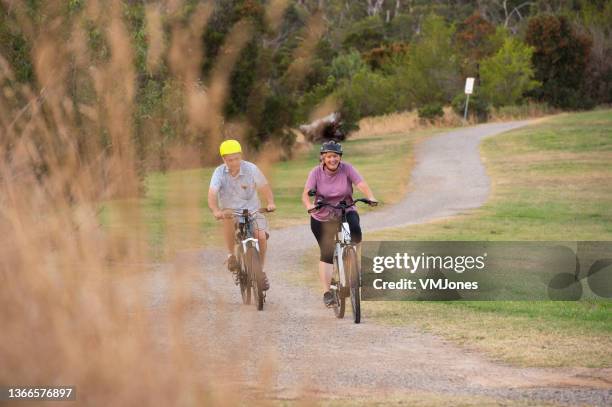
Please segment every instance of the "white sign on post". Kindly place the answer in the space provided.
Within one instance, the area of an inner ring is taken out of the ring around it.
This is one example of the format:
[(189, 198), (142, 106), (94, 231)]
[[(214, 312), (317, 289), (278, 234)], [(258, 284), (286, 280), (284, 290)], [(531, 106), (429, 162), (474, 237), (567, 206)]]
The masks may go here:
[(466, 98), (466, 102), (464, 112), (464, 122), (467, 120), (467, 116), (469, 100), (470, 95), (473, 93), (474, 79), (473, 77), (470, 77), (466, 78), (465, 90)]
[(466, 79), (465, 90), (465, 94), (469, 94), (468, 95), (473, 93), (474, 79), (473, 77), (469, 77), (467, 78)]

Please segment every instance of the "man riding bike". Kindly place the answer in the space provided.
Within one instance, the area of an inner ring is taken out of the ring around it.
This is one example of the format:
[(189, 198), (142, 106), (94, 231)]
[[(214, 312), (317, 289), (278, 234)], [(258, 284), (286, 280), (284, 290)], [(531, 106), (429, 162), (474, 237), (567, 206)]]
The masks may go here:
[[(310, 201), (309, 190), (316, 190), (315, 203), (321, 196), (328, 204), (337, 205), (343, 200), (348, 204), (352, 203), (353, 183), (373, 204), (377, 201), (365, 180), (351, 164), (342, 161), (343, 150), (341, 145), (334, 141), (323, 142), (320, 151), (320, 164), (310, 171), (302, 196), (302, 202), (309, 211), (317, 206)], [(324, 293), (323, 300), (326, 306), (332, 306), (334, 300), (333, 295), (330, 291), (330, 286), (333, 270), (334, 236), (337, 230), (340, 214), (339, 210), (325, 206), (311, 213), (311, 230), (320, 246), (319, 276)], [(354, 206), (347, 209), (347, 217), (352, 241), (360, 244), (362, 237), (359, 216)]]
[[(237, 140), (226, 140), (221, 143), (219, 151), (224, 163), (215, 169), (211, 179), (208, 195), (208, 205), (216, 219), (223, 220), (224, 238), (228, 252), (227, 260), (228, 268), (232, 273), (237, 273), (240, 267), (234, 252), (234, 229), (235, 219), (228, 219), (220, 208), (229, 208), (238, 210), (247, 209), (251, 211), (257, 211), (261, 207), (257, 192), (261, 192), (267, 203), (267, 212), (276, 210), (272, 191), (264, 175), (255, 164), (242, 159), (242, 148)], [(267, 222), (264, 215), (258, 212), (254, 215), (251, 228), (258, 239), (262, 268), (265, 256), (267, 239)], [(264, 282), (263, 290), (269, 290), (269, 285), (267, 277), (263, 272)]]

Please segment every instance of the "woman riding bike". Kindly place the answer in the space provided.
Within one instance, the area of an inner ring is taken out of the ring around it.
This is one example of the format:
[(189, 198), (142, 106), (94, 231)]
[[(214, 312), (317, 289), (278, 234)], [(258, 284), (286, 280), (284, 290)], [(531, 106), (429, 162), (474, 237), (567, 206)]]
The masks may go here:
[[(319, 198), (332, 205), (337, 205), (344, 200), (348, 205), (352, 203), (353, 183), (373, 204), (377, 201), (365, 180), (351, 164), (342, 161), (343, 150), (341, 145), (334, 141), (327, 141), (322, 144), (320, 151), (320, 164), (310, 171), (302, 196), (302, 201), (307, 210), (314, 209)], [(334, 239), (340, 216), (339, 210), (325, 206), (311, 213), (311, 229), (320, 247), (319, 276), (324, 293), (323, 300), (326, 306), (332, 306), (334, 299), (330, 289), (333, 267)], [(360, 244), (362, 237), (357, 210), (353, 206), (347, 210), (347, 219), (353, 242)], [(310, 199), (309, 193), (310, 189), (316, 191), (314, 204)]]

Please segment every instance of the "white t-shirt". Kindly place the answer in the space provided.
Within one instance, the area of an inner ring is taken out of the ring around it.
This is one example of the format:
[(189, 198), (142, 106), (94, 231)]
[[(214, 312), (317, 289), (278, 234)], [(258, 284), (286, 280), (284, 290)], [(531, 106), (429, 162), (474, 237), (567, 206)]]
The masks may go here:
[(220, 165), (214, 170), (210, 184), (210, 188), (218, 192), (218, 197), (220, 208), (225, 209), (247, 209), (251, 212), (260, 208), (260, 203), (257, 193), (257, 189), (267, 184), (266, 178), (256, 165), (243, 159), (240, 164), (240, 170), (237, 176), (233, 177), (230, 175), (228, 167), (224, 164)]

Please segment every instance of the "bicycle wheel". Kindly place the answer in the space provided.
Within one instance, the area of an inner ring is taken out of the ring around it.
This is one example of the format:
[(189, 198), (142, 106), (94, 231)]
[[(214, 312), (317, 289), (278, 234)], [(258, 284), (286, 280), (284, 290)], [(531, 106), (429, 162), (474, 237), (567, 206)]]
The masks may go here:
[(338, 269), (338, 260), (336, 255), (334, 255), (333, 260), (333, 264), (332, 285), (334, 285), (338, 288), (334, 289), (331, 289), (331, 291), (334, 296), (335, 304), (333, 307), (335, 316), (340, 319), (344, 317), (345, 311), (345, 297), (343, 294), (342, 285), (340, 281)]
[(345, 271), (348, 277), (350, 289), (351, 304), (355, 323), (360, 323), (361, 316), (360, 303), (360, 298), (359, 275), (357, 259), (355, 249), (349, 246), (346, 250), (344, 259)]
[(243, 304), (247, 305), (251, 305), (251, 286), (249, 277), (248, 273), (246, 269), (246, 265), (244, 260), (244, 256), (240, 253), (240, 268), (239, 283)]
[(262, 288), (261, 275), (262, 273), (260, 260), (258, 251), (253, 247), (249, 247), (247, 250), (246, 257), (247, 273), (252, 284), (254, 301), (256, 305), (258, 310), (263, 310), (264, 296)]

